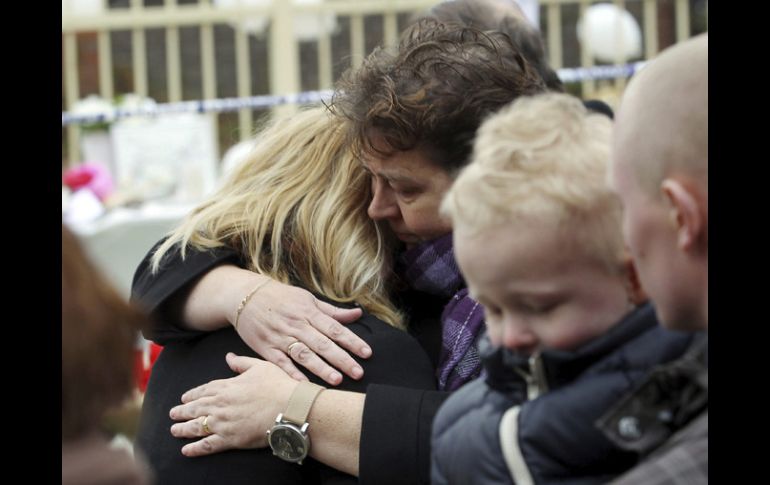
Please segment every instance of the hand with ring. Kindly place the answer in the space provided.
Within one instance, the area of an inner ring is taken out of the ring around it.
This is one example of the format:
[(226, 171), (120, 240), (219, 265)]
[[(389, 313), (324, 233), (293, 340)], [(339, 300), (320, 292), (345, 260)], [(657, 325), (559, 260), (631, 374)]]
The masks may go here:
[[(363, 368), (349, 355), (347, 350), (362, 358), (368, 358), (372, 352), (370, 346), (339, 322), (350, 323), (362, 316), (361, 308), (342, 309), (319, 300), (306, 290), (281, 283), (273, 280), (259, 288), (244, 304), (239, 315), (237, 330), (243, 341), (264, 358), (275, 364), (296, 380), (308, 380), (294, 365), (300, 364), (331, 385), (338, 385), (342, 380), (342, 375), (337, 369), (354, 379), (360, 379), (363, 375)], [(251, 277), (237, 294), (247, 295), (258, 281)]]
[(241, 375), (227, 379), (216, 380), (187, 391), (181, 396), (182, 403), (170, 410), (169, 416), (177, 422), (171, 428), (171, 434), (178, 438), (194, 438), (198, 440), (184, 446), (181, 453), (190, 457), (212, 454), (231, 449), (245, 449), (267, 447), (265, 430), (269, 429), (276, 416), (283, 411), (297, 382), (276, 366), (260, 359), (238, 356), (228, 352), (226, 359), (229, 366)]

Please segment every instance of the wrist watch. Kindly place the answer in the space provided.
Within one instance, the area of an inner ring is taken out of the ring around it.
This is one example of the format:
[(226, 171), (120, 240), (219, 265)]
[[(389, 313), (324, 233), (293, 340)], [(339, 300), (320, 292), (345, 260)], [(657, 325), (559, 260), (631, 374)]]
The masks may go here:
[(290, 398), (286, 411), (278, 415), (272, 428), (267, 431), (267, 439), (274, 455), (286, 461), (301, 464), (308, 453), (310, 448), (310, 439), (307, 432), (309, 425), (306, 420), (311, 407), (317, 396), (326, 388), (310, 382), (301, 381), (295, 389)]

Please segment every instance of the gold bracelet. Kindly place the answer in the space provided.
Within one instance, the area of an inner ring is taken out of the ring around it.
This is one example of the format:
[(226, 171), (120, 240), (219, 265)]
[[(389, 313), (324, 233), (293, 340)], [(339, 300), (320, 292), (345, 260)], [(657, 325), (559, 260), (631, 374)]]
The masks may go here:
[(241, 301), (237, 308), (234, 326), (237, 332), (239, 318), (245, 306), (252, 296), (261, 288), (271, 281), (273, 281), (269, 278), (267, 278), (261, 282), (252, 289)]

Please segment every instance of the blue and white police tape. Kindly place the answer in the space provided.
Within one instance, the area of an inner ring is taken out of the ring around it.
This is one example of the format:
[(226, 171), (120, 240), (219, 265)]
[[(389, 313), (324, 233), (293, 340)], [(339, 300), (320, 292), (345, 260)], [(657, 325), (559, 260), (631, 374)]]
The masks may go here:
[(308, 91), (299, 93), (282, 95), (263, 95), (247, 97), (228, 98), (162, 103), (131, 110), (116, 108), (110, 111), (80, 114), (69, 112), (62, 112), (62, 126), (73, 124), (87, 124), (111, 122), (124, 118), (136, 116), (153, 116), (172, 113), (185, 113), (230, 112), (242, 109), (255, 109), (268, 108), (285, 104), (307, 104), (329, 100), (333, 94), (333, 90), (324, 90), (320, 91)]
[[(110, 122), (120, 119), (135, 116), (155, 116), (161, 114), (198, 112), (196, 113), (219, 112), (230, 112), (242, 109), (256, 109), (269, 108), (285, 104), (308, 104), (331, 99), (333, 90), (321, 90), (282, 95), (261, 95), (257, 96), (161, 103), (148, 107), (133, 110), (117, 109), (107, 112), (80, 114), (68, 112), (62, 112), (62, 126), (73, 124), (88, 124)], [(623, 65), (612, 65), (558, 69), (557, 74), (564, 83), (573, 83), (589, 80), (610, 79), (629, 77), (642, 68), (646, 62), (637, 62)]]

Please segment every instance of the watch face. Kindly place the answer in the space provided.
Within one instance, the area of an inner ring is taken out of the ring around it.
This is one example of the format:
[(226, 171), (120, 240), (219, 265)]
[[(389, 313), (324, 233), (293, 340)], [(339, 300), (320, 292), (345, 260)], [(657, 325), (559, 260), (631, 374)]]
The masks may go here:
[(269, 444), (275, 454), (285, 460), (293, 462), (298, 462), (302, 460), (306, 457), (308, 450), (308, 439), (296, 427), (285, 424), (280, 424), (272, 428), (268, 437)]

